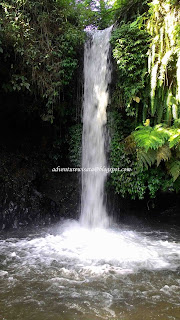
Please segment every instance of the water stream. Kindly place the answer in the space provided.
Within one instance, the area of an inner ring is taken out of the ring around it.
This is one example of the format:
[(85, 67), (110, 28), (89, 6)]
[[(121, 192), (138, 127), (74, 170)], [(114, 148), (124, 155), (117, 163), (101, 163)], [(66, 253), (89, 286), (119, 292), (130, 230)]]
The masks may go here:
[[(83, 189), (82, 196), (82, 208), (80, 221), (62, 221), (52, 228), (5, 231), (0, 233), (0, 320), (113, 320), (180, 320), (180, 247), (179, 236), (180, 230), (176, 227), (161, 228), (137, 226), (132, 227), (112, 225), (108, 228), (109, 221), (104, 203), (104, 183), (106, 179), (106, 172), (90, 172), (84, 174), (82, 180)], [(98, 33), (86, 44), (85, 59), (85, 87), (84, 108), (83, 157), (82, 162), (84, 167), (92, 167), (106, 166), (104, 126), (106, 122), (106, 109), (108, 101), (108, 85), (110, 81), (110, 67), (108, 59), (110, 29)]]

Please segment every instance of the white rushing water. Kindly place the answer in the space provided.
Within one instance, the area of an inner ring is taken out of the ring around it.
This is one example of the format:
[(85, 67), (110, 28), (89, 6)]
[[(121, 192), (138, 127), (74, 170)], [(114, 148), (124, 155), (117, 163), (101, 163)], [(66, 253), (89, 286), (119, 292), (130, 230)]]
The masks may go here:
[[(167, 232), (136, 230), (131, 231), (128, 227), (100, 228), (84, 228), (76, 221), (66, 221), (47, 230), (33, 230), (26, 233), (25, 231), (15, 234), (9, 234), (7, 239), (0, 239), (0, 316), (5, 320), (47, 320), (51, 319), (70, 320), (127, 320), (137, 320), (141, 319), (152, 320), (177, 320), (180, 311), (179, 298), (180, 283), (178, 269), (180, 265), (180, 245), (177, 234), (172, 230), (173, 235)], [(142, 314), (148, 316), (142, 318)]]
[(1, 253), (5, 258), (3, 264), (5, 268), (1, 269), (6, 272), (10, 261), (12, 261), (17, 273), (23, 274), (29, 273), (31, 266), (34, 270), (46, 266), (52, 266), (56, 261), (58, 274), (63, 267), (63, 272), (71, 270), (78, 277), (84, 277), (88, 279), (95, 275), (101, 275), (108, 276), (112, 275), (112, 270), (116, 274), (127, 274), (136, 272), (140, 270), (154, 270), (169, 269), (174, 270), (179, 266), (180, 250), (180, 243), (169, 239), (168, 233), (154, 232), (132, 231), (125, 227), (120, 228), (116, 227), (110, 229), (98, 228), (91, 229), (82, 227), (77, 221), (67, 221), (50, 229), (43, 235), (31, 235), (22, 239), (12, 238), (0, 241), (1, 247)]
[[(106, 117), (106, 110), (109, 97), (108, 88), (111, 78), (111, 66), (109, 56), (110, 45), (109, 41), (111, 33), (112, 27), (111, 27), (104, 30), (95, 32), (85, 46), (84, 61), (84, 93), (83, 116), (82, 159), (82, 167), (85, 168), (93, 168), (91, 169), (106, 167), (105, 137), (104, 128), (107, 120)], [(92, 227), (105, 227), (109, 225), (109, 220), (106, 212), (106, 208), (104, 202), (104, 184), (106, 180), (107, 173), (102, 171), (84, 172), (82, 175), (82, 188), (81, 211), (81, 215), (80, 220), (82, 225)]]

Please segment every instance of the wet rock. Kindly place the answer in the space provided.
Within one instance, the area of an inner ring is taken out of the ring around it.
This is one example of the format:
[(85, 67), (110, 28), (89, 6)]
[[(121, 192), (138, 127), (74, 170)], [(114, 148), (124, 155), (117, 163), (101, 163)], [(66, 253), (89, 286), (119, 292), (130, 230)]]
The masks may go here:
[(23, 228), (30, 225), (44, 225), (54, 223), (58, 221), (63, 217), (70, 218), (78, 217), (80, 192), (79, 181), (79, 177), (74, 173), (63, 173), (53, 174), (49, 168), (49, 164), (47, 160), (46, 176), (44, 177), (41, 166), (41, 161), (39, 161), (39, 167), (31, 158), (21, 161), (21, 157), (16, 155), (5, 153), (7, 154), (1, 154), (1, 159), (3, 163), (0, 170), (0, 186), (1, 190), (0, 197), (0, 229), (17, 228)]

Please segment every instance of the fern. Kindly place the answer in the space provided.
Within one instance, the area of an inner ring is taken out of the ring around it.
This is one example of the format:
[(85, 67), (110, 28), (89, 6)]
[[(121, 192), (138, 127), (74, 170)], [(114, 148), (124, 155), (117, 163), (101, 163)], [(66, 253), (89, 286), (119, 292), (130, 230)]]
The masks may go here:
[(173, 181), (176, 181), (177, 179), (180, 175), (180, 160), (175, 160), (173, 159), (167, 163), (167, 168), (169, 172), (173, 179)]
[(169, 139), (169, 146), (170, 148), (174, 148), (174, 147), (180, 150), (180, 129), (174, 129), (170, 130), (171, 135)]
[(150, 149), (156, 150), (157, 149), (163, 145), (168, 139), (170, 135), (169, 131), (166, 129), (161, 125), (157, 125), (153, 128), (149, 126), (145, 127), (146, 126), (140, 126), (133, 132), (133, 136), (137, 145), (139, 148), (143, 148), (146, 152)]
[(157, 164), (158, 167), (159, 165), (162, 160), (167, 161), (171, 158), (171, 151), (168, 145), (164, 144), (166, 145), (164, 145), (159, 148), (158, 148), (156, 156)]
[(152, 166), (155, 162), (156, 158), (156, 151), (154, 150), (150, 150), (147, 152), (143, 151), (145, 150), (139, 149), (137, 151), (137, 160), (140, 167), (146, 167), (144, 168), (148, 169), (148, 166)]
[(127, 138), (126, 137), (124, 141), (125, 147), (125, 151), (127, 154), (131, 154), (135, 152), (136, 152), (136, 145), (133, 135), (129, 135)]
[(180, 117), (179, 119), (175, 119), (173, 127), (175, 128), (179, 128), (180, 130)]

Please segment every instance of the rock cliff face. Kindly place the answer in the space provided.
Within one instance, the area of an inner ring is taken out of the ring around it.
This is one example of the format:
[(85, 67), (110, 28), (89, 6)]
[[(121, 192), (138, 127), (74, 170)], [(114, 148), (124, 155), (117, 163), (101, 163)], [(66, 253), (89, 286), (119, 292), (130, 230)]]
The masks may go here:
[(62, 217), (71, 218), (76, 218), (79, 213), (80, 191), (79, 176), (74, 173), (51, 173), (51, 164), (46, 160), (42, 161), (41, 155), (33, 154), (29, 157), (19, 154), (7, 152), (1, 152), (0, 177), (0, 229), (16, 228), (29, 226), (30, 225), (40, 225), (53, 223), (59, 221)]

